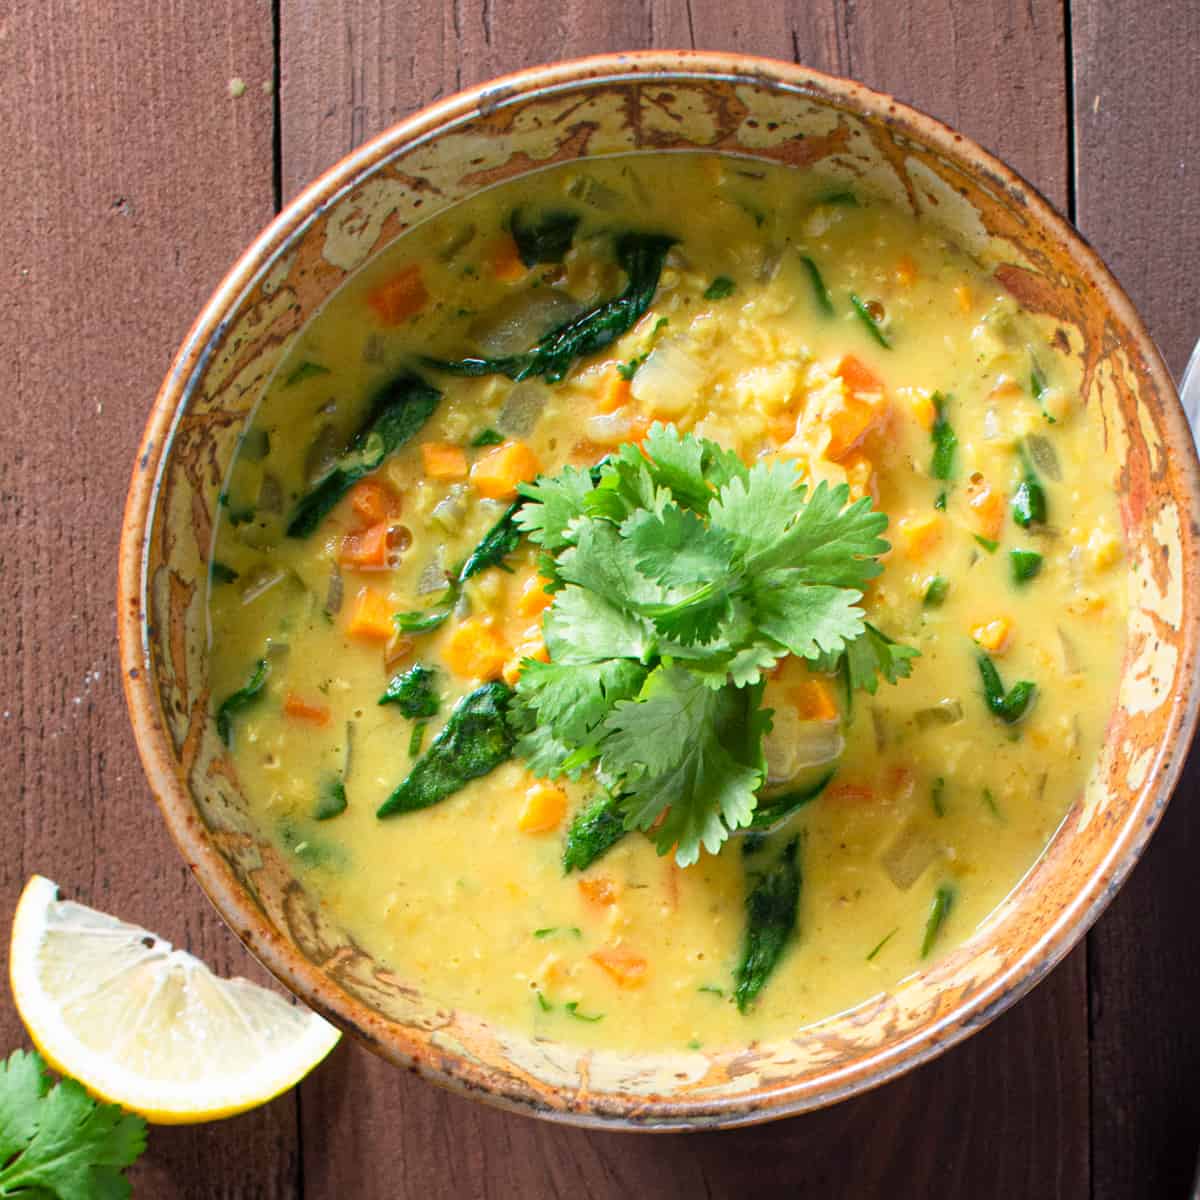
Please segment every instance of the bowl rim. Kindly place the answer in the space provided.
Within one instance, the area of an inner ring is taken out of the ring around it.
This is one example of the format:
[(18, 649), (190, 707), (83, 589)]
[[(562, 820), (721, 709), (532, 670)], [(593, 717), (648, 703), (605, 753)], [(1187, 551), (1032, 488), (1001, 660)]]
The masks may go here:
[[(660, 1101), (610, 1094), (601, 1106), (588, 1096), (579, 1108), (552, 1106), (492, 1068), (469, 1064), (388, 1021), (340, 988), (284, 938), (243, 888), (209, 837), (178, 770), (149, 670), (147, 559), (163, 465), (184, 407), (226, 326), (226, 318), (263, 270), (336, 197), (359, 184), (381, 161), (459, 122), (520, 100), (597, 83), (713, 79), (752, 84), (812, 97), (901, 130), (990, 182), (1030, 212), (1039, 227), (1051, 230), (1132, 334), (1134, 347), (1163, 403), (1164, 446), (1185, 482), (1194, 531), (1200, 523), (1200, 462), (1170, 374), (1134, 306), (1091, 245), (1034, 186), (978, 144), (932, 116), (859, 83), (792, 63), (736, 53), (680, 50), (643, 50), (590, 56), (530, 67), (480, 84), (426, 106), (342, 158), (291, 200), (249, 246), (213, 292), (186, 335), (151, 408), (138, 451), (122, 522), (118, 561), (118, 634), (122, 681), (138, 750), (152, 792), (173, 839), (204, 893), (247, 949), (290, 991), (384, 1057), (451, 1090), (501, 1107), (577, 1126), (609, 1129), (674, 1130), (735, 1127), (796, 1115), (872, 1089), (941, 1054), (998, 1016), (1032, 989), (1085, 936), (1141, 856), (1170, 799), (1188, 753), (1200, 708), (1200, 663), (1195, 622), (1186, 628), (1163, 738), (1108, 853), (1045, 933), (977, 992), (899, 1041), (886, 1044), (852, 1064), (801, 1083), (766, 1085), (738, 1097)], [(1197, 579), (1197, 547), (1185, 537), (1184, 580)]]

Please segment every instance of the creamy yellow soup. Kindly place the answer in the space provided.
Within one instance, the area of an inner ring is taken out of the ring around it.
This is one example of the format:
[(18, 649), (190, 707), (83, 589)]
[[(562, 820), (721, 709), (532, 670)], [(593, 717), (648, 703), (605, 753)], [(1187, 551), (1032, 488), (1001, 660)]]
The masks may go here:
[[(542, 1037), (631, 1050), (728, 1046), (788, 1034), (881, 993), (972, 934), (1033, 864), (1083, 786), (1105, 732), (1124, 642), (1124, 569), (1112, 471), (1066, 350), (945, 235), (867, 193), (806, 173), (728, 157), (659, 154), (559, 166), (483, 193), (406, 234), (351, 280), (297, 339), (259, 406), (226, 482), (210, 577), (211, 683), (232, 763), (253, 811), (336, 921), (370, 952), (434, 999)], [(528, 483), (643, 442), (655, 421), (733, 451), (745, 463), (791, 463), (808, 488), (842, 484), (889, 516), (889, 550), (861, 602), (875, 628), (916, 652), (909, 675), (848, 696), (836, 665), (784, 656), (768, 672), (762, 703), (774, 711), (761, 796), (816, 792), (763, 841), (739, 831), (689, 866), (658, 850), (654, 831), (629, 830), (584, 869), (563, 870), (564, 844), (579, 813), (599, 795), (594, 772), (541, 781), (518, 753), (424, 809), (377, 816), (464, 698), (486, 685), (516, 686), (528, 659), (545, 659), (546, 594), (530, 538), (456, 587), (455, 572)], [(562, 364), (562, 379), (450, 374), (435, 363), (520, 356), (546, 334), (627, 289), (618, 240), (629, 233), (673, 238), (641, 312), (612, 342)], [(770, 975), (750, 1003), (734, 1003), (748, 928), (747, 893), (794, 842), (799, 900)], [(354, 441), (389, 384), (414, 377), (440, 392), (418, 430), (375, 465), (379, 444)], [(426, 669), (437, 713), (413, 716), (380, 697), (416, 665)], [(308, 513), (312, 529), (295, 535), (307, 497), (356, 463), (361, 478)], [(394, 614), (433, 613), (449, 613), (435, 629), (398, 631)], [(992, 665), (1001, 690), (989, 701), (981, 661)]]

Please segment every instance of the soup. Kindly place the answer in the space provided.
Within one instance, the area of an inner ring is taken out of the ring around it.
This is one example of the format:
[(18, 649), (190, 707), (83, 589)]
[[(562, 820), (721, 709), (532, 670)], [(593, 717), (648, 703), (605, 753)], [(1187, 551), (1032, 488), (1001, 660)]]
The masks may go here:
[(292, 344), (244, 435), (225, 487), (210, 570), (211, 678), (218, 728), (253, 812), (333, 918), (365, 949), (434, 999), (539, 1037), (630, 1050), (716, 1048), (787, 1035), (879, 994), (969, 937), (1030, 868), (1081, 791), (1104, 735), (1123, 651), (1125, 578), (1114, 487), (1068, 346), (939, 232), (869, 193), (813, 175), (726, 156), (643, 155), (558, 166), (485, 192), (411, 230), (348, 282)]

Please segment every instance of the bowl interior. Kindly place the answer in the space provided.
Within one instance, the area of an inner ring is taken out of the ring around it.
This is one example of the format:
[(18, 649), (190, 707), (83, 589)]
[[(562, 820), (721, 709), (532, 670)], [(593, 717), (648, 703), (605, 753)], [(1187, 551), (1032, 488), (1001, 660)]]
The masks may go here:
[[(1096, 258), (1029, 187), (952, 131), (873, 92), (793, 67), (740, 58), (659, 53), (601, 59), (527, 72), (427, 110), (352, 156), (303, 194), (258, 241), (217, 292), (182, 348), (152, 415), (130, 495), (122, 552), (122, 646), (135, 731), (163, 813), (206, 890), (247, 945), (290, 987), (391, 1058), (464, 1090), (568, 1120), (665, 1126), (731, 1124), (801, 1111), (872, 1085), (922, 1060), (986, 1022), (1051, 967), (1086, 930), (1133, 862), (1161, 813), (1185, 750), (1194, 715), (1196, 462), (1168, 376), (1128, 302)], [(961, 948), (892, 991), (778, 1044), (649, 1056), (580, 1051), (493, 1027), (470, 1013), (441, 1009), (336, 928), (252, 821), (215, 728), (207, 676), (206, 566), (218, 496), (239, 435), (293, 337), (350, 274), (415, 223), (484, 187), (560, 161), (618, 153), (699, 149), (736, 153), (819, 170), (880, 194), (942, 226), (1030, 310), (1042, 315), (1080, 360), (1090, 418), (1102, 422), (1108, 457), (1120, 467), (1121, 514), (1130, 572), (1130, 622), (1119, 699), (1090, 781), (1045, 854), (998, 912)]]

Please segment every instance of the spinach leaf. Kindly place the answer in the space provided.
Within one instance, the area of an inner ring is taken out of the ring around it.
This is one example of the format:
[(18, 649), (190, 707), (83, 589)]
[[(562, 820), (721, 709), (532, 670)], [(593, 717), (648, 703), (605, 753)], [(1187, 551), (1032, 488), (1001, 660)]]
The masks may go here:
[(780, 960), (796, 926), (802, 878), (797, 858), (799, 837), (790, 840), (773, 867), (760, 874), (747, 893), (745, 904), (747, 922), (741, 959), (735, 973), (734, 997), (739, 1011), (745, 1013), (756, 998)]
[(260, 698), (269, 672), (269, 666), (266, 657), (258, 660), (249, 679), (243, 687), (226, 697), (218, 709), (216, 721), (218, 735), (227, 747), (231, 744), (233, 717), (247, 708)]
[(308, 379), (330, 374), (330, 369), (322, 364), (309, 360), (303, 360), (288, 375), (284, 382), (284, 388), (290, 388)]
[(389, 382), (377, 395), (367, 420), (336, 464), (297, 504), (286, 531), (289, 537), (301, 538), (309, 536), (355, 482), (372, 472), (388, 457), (414, 436), (424, 425), (440, 401), (442, 393), (415, 374), (406, 373)]
[(516, 523), (516, 515), (524, 503), (524, 499), (520, 498), (513, 502), (480, 541), (459, 570), (457, 578), (460, 584), (486, 568), (500, 565), (505, 557), (516, 549), (523, 535)]
[(1023, 444), (1020, 448), (1020, 455), (1024, 470), (1023, 478), (1011, 500), (1011, 511), (1015, 522), (1024, 529), (1035, 523), (1045, 523), (1047, 515), (1047, 505), (1045, 493)]
[(211, 563), (211, 577), (214, 584), (225, 584), (235, 582), (239, 577), (239, 573), (231, 567), (224, 563), (214, 559)]
[(703, 294), (703, 299), (712, 301), (727, 298), (736, 291), (736, 283), (728, 276), (722, 275), (715, 278)]
[(314, 819), (318, 821), (328, 820), (339, 815), (347, 809), (347, 801), (343, 779), (338, 775), (330, 775), (323, 779), (319, 788), (317, 801), (313, 813)]
[(480, 448), (493, 446), (502, 444), (505, 440), (503, 435), (490, 427), (482, 430), (471, 440), (470, 446), (474, 448)]
[(451, 361), (425, 359), (427, 365), (451, 374), (474, 377), (501, 373), (516, 381), (541, 376), (549, 383), (561, 382), (576, 359), (604, 348), (630, 329), (649, 307), (653, 299), (667, 252), (674, 243), (674, 239), (663, 235), (628, 233), (619, 237), (616, 244), (616, 259), (629, 278), (625, 290), (553, 330), (524, 353), (495, 358), (468, 358)]
[(997, 668), (987, 654), (979, 653), (978, 663), (983, 683), (986, 702), (992, 713), (1008, 724), (1014, 724), (1026, 713), (1036, 693), (1036, 684), (1029, 681), (1017, 682), (1006, 692)]
[(1014, 583), (1021, 586), (1033, 579), (1040, 571), (1043, 564), (1043, 556), (1039, 553), (1034, 551), (1018, 549), (1009, 550), (1011, 572)]
[(376, 813), (379, 818), (429, 807), (456, 793), (470, 781), (485, 775), (510, 758), (516, 738), (508, 724), (507, 707), (514, 693), (506, 684), (491, 681), (462, 699), (428, 750), (417, 762), (407, 777), (384, 802)]
[(830, 771), (815, 783), (806, 788), (793, 789), (776, 796), (760, 796), (753, 816), (747, 829), (759, 831), (767, 830), (789, 818), (796, 812), (818, 797), (825, 789), (837, 771)]
[(625, 835), (626, 831), (617, 797), (604, 793), (577, 814), (567, 832), (562, 859), (565, 874), (573, 870), (583, 870), (600, 857)]
[(428, 718), (436, 715), (439, 708), (439, 700), (434, 688), (435, 671), (420, 664), (416, 664), (406, 671), (398, 673), (392, 678), (378, 702), (379, 705), (395, 704), (404, 716), (413, 719)]
[(511, 213), (508, 223), (509, 229), (517, 246), (518, 253), (526, 268), (542, 263), (561, 263), (570, 247), (580, 220), (579, 215), (564, 210), (553, 210), (534, 215), (519, 207)]

